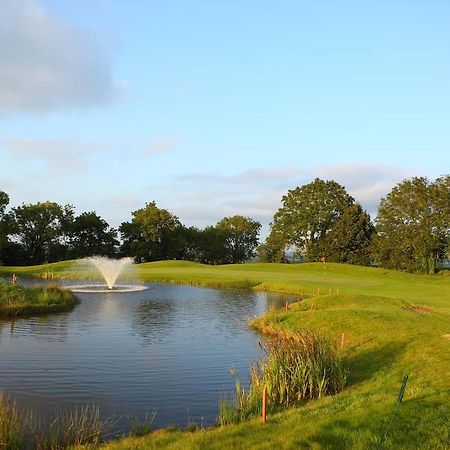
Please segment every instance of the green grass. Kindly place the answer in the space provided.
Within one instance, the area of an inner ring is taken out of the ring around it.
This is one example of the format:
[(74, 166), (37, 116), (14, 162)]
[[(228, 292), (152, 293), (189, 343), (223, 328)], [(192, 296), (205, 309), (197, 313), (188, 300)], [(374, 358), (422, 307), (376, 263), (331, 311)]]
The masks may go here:
[[(147, 281), (160, 281), (216, 287), (246, 287), (307, 297), (305, 301), (291, 305), (289, 312), (272, 312), (253, 322), (252, 326), (263, 331), (269, 327), (292, 332), (301, 332), (306, 329), (319, 333), (339, 345), (343, 364), (350, 369), (346, 388), (336, 395), (308, 401), (303, 405), (269, 416), (267, 424), (263, 426), (258, 418), (234, 425), (193, 432), (177, 430), (160, 430), (147, 436), (127, 439), (107, 444), (105, 449), (227, 449), (231, 448), (256, 449), (288, 448), (297, 449), (450, 449), (450, 275), (416, 275), (375, 268), (319, 263), (292, 265), (266, 264), (248, 264), (213, 267), (181, 262), (144, 263), (137, 267), (140, 279)], [(404, 375), (410, 375), (403, 402), (399, 408), (384, 442), (381, 442), (389, 423)], [(72, 263), (66, 263), (49, 269), (62, 275)], [(33, 274), (42, 273), (41, 268), (27, 269), (20, 273)]]
[(0, 318), (5, 318), (27, 316), (37, 314), (42, 314), (67, 311), (72, 309), (78, 302), (73, 293), (55, 286), (41, 287), (26, 287), (4, 283), (0, 283)]

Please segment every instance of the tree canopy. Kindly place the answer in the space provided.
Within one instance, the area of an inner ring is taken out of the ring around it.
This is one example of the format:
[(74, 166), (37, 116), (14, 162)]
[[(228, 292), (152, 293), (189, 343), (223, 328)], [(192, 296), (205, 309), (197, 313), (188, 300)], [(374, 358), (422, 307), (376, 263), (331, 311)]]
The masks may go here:
[(76, 217), (69, 225), (70, 245), (70, 257), (75, 258), (81, 258), (94, 255), (113, 256), (116, 252), (116, 248), (119, 244), (117, 237), (117, 231), (109, 227), (108, 223), (94, 212), (90, 212), (85, 212)]
[(306, 260), (312, 260), (318, 257), (323, 250), (323, 240), (343, 214), (346, 208), (354, 204), (354, 199), (346, 192), (345, 188), (334, 181), (326, 181), (316, 178), (313, 182), (291, 190), (281, 198), (283, 206), (275, 213), (271, 233), (278, 234), (277, 241), (284, 241), (286, 245), (294, 247), (298, 253), (304, 255)]
[(73, 213), (72, 208), (68, 206), (64, 208), (53, 202), (39, 202), (35, 204), (26, 204), (11, 209), (11, 233), (24, 248), (32, 264), (39, 264), (49, 259), (49, 254), (51, 245), (56, 243), (61, 235), (62, 231), (62, 223), (65, 216)]
[(174, 248), (173, 242), (177, 237), (177, 231), (180, 231), (182, 226), (177, 216), (167, 211), (169, 210), (157, 208), (155, 201), (145, 204), (145, 207), (132, 212), (132, 218), (131, 222), (123, 222), (119, 228), (123, 242), (122, 248), (122, 252), (134, 256), (137, 261), (151, 261), (176, 258), (179, 249)]
[(386, 197), (381, 200), (376, 221), (377, 234), (375, 247), (378, 258), (381, 265), (391, 268), (433, 273), (438, 262), (443, 260), (447, 251), (450, 234), (450, 176), (439, 177), (435, 182), (430, 182), (426, 177), (415, 177), (397, 184)]
[(85, 212), (76, 217), (72, 205), (63, 206), (47, 201), (13, 207), (8, 211), (9, 195), (0, 190), (0, 264), (16, 265), (41, 263), (97, 255), (134, 257), (137, 262), (171, 259), (183, 259), (208, 264), (228, 264), (245, 262), (252, 258), (256, 248), (262, 262), (288, 262), (287, 251), (295, 250), (302, 260), (316, 261), (323, 256), (329, 261), (356, 264), (374, 264), (395, 269), (433, 273), (439, 263), (449, 258), (450, 228), (450, 176), (446, 175), (431, 182), (426, 177), (414, 177), (397, 184), (380, 203), (375, 229), (368, 213), (348, 194), (343, 186), (332, 180), (325, 181), (317, 178), (310, 183), (290, 190), (282, 198), (282, 205), (275, 214), (267, 240), (258, 246), (261, 223), (243, 215), (226, 216), (213, 225), (200, 229), (183, 225), (175, 214), (158, 206), (153, 201), (131, 213), (131, 220), (120, 225), (120, 241), (114, 228), (95, 212)]
[(240, 263), (245, 261), (254, 256), (256, 248), (258, 244), (258, 238), (261, 227), (260, 223), (250, 218), (239, 215), (236, 215), (231, 217), (226, 217), (219, 221), (216, 226), (217, 229), (223, 232), (225, 238), (227, 259), (229, 263)]

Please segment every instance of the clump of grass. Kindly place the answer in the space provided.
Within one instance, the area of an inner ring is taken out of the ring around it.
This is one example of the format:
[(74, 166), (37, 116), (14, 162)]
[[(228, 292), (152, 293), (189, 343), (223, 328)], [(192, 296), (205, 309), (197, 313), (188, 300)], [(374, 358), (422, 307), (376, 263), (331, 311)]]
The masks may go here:
[(153, 425), (156, 417), (156, 410), (148, 410), (143, 420), (133, 416), (128, 417), (128, 423), (131, 436), (143, 436), (150, 433), (153, 429)]
[(90, 404), (70, 409), (57, 411), (54, 419), (45, 422), (31, 413), (23, 414), (19, 412), (15, 403), (0, 395), (0, 449), (13, 450), (33, 449), (38, 450), (61, 450), (80, 445), (98, 445), (107, 438), (115, 423), (115, 419), (101, 419), (98, 407)]
[(61, 312), (70, 310), (79, 302), (72, 292), (56, 286), (38, 287), (26, 287), (4, 283), (0, 283), (0, 317), (11, 317), (24, 316), (34, 314), (56, 312)]
[(15, 403), (0, 394), (0, 448), (10, 450), (18, 450), (23, 448), (25, 437), (25, 419), (19, 413)]
[(223, 425), (237, 422), (261, 413), (262, 393), (264, 386), (267, 392), (268, 411), (273, 411), (283, 407), (289, 407), (311, 399), (338, 393), (346, 385), (347, 373), (340, 360), (337, 350), (328, 342), (316, 333), (311, 331), (303, 331), (296, 334), (284, 331), (266, 329), (266, 337), (265, 344), (261, 346), (263, 352), (260, 361), (252, 365), (250, 373), (250, 385), (248, 391), (243, 388), (235, 372), (235, 393), (230, 397), (221, 398), (219, 410), (219, 423)]
[(57, 411), (54, 419), (49, 422), (42, 422), (37, 419), (30, 420), (31, 436), (33, 443), (33, 448), (41, 450), (58, 450), (80, 445), (99, 445), (109, 434), (116, 420), (112, 418), (102, 420), (100, 417), (99, 407), (91, 404), (81, 406), (69, 409), (62, 409)]

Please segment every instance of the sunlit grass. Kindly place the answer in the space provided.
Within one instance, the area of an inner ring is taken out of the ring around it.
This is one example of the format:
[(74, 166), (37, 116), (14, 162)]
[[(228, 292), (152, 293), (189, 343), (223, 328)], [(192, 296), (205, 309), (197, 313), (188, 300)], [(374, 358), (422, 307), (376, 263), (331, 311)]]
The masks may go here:
[[(446, 275), (416, 275), (382, 269), (323, 263), (291, 265), (269, 264), (246, 264), (214, 267), (182, 262), (165, 262), (137, 265), (138, 277), (144, 281), (183, 283), (209, 287), (243, 287), (298, 295), (307, 300), (290, 305), (288, 312), (274, 311), (251, 324), (262, 331), (272, 328), (300, 334), (306, 329), (317, 333), (337, 346), (344, 366), (349, 369), (346, 387), (336, 395), (322, 397), (268, 416), (268, 423), (263, 426), (259, 417), (238, 424), (190, 433), (174, 430), (160, 430), (140, 438), (131, 438), (107, 444), (107, 449), (201, 449), (255, 448), (262, 449), (284, 448), (339, 449), (450, 449), (450, 394), (448, 381), (450, 377), (450, 339), (446, 338), (450, 333), (450, 276)], [(390, 421), (404, 375), (410, 375), (405, 395), (384, 441), (383, 437)], [(53, 269), (62, 276), (72, 263), (63, 263)], [(27, 268), (23, 273), (32, 274), (42, 273), (42, 268)]]
[(55, 286), (41, 287), (26, 287), (4, 283), (0, 283), (0, 318), (16, 317), (37, 314), (67, 311), (73, 308), (78, 302), (73, 293)]

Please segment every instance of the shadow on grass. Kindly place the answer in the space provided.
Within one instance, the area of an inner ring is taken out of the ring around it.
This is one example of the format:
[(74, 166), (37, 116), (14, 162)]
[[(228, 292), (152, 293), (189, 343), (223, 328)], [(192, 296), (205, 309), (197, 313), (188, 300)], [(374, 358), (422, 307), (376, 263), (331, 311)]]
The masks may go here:
[[(324, 424), (321, 429), (307, 440), (312, 443), (319, 444), (319, 448), (329, 448), (334, 450), (361, 449), (367, 450), (408, 449), (416, 448), (425, 449), (447, 449), (450, 442), (450, 432), (446, 416), (442, 415), (443, 403), (420, 399), (412, 399), (402, 402), (394, 416), (396, 392), (392, 392), (393, 401), (391, 406), (377, 407), (369, 403), (367, 407), (368, 413), (355, 420), (351, 418), (347, 420), (340, 419)], [(346, 415), (352, 412), (348, 411)]]
[(343, 365), (349, 369), (349, 377), (347, 382), (347, 386), (352, 386), (361, 382), (369, 380), (381, 371), (387, 371), (398, 357), (403, 353), (405, 345), (404, 343), (396, 343), (394, 342), (377, 348), (359, 352), (355, 356), (343, 357)]

